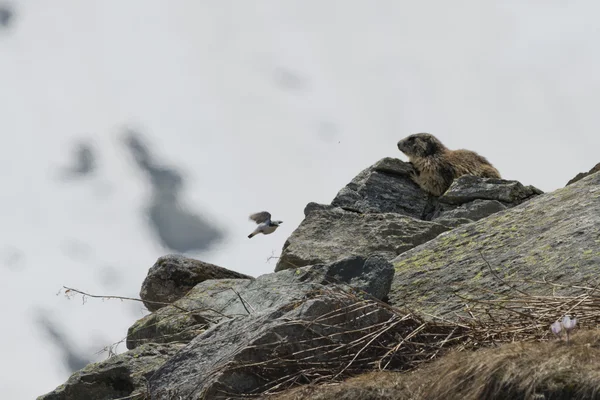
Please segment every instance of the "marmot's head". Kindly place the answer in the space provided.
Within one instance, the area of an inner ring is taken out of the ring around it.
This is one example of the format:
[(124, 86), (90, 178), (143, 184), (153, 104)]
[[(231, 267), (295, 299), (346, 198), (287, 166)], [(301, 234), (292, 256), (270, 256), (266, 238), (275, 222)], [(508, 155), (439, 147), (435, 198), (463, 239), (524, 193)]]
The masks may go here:
[(446, 150), (446, 147), (434, 136), (428, 133), (418, 133), (409, 136), (399, 141), (397, 145), (400, 151), (407, 155), (409, 159), (426, 157), (434, 155)]

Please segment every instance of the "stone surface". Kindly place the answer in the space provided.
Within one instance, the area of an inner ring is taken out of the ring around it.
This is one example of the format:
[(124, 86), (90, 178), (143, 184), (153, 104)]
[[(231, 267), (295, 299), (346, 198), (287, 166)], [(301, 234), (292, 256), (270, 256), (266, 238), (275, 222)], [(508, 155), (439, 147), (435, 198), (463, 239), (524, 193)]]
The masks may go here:
[(149, 311), (155, 311), (167, 305), (163, 303), (170, 303), (182, 297), (197, 284), (206, 280), (213, 279), (253, 279), (253, 277), (223, 268), (212, 264), (178, 255), (171, 255), (161, 256), (150, 269), (142, 285), (140, 296)]
[[(403, 253), (393, 261), (396, 271), (389, 298), (393, 305), (409, 304), (412, 309), (450, 317), (464, 306), (460, 296), (488, 298), (493, 290), (505, 292), (510, 289), (498, 277), (511, 281), (513, 286), (530, 293), (553, 294), (549, 286), (530, 282), (544, 279), (566, 285), (572, 284), (594, 286), (598, 281), (598, 266), (600, 262), (600, 174), (594, 174), (555, 192), (540, 195), (518, 206), (443, 234), (427, 243)], [(555, 288), (555, 294), (573, 294), (577, 289)], [(495, 272), (491, 272), (480, 251)]]
[(494, 200), (515, 205), (522, 203), (530, 198), (543, 192), (532, 186), (525, 186), (517, 181), (512, 181), (490, 178), (481, 178), (469, 175), (465, 175), (454, 181), (450, 187), (438, 200), (442, 203), (460, 205), (477, 199), (484, 200)]
[[(465, 296), (487, 298), (494, 292), (510, 291), (503, 279), (534, 294), (549, 290), (531, 281), (544, 278), (562, 283), (595, 284), (600, 257), (600, 174), (592, 175), (549, 195), (518, 182), (465, 176), (455, 181), (445, 195), (436, 199), (425, 194), (410, 180), (411, 165), (389, 157), (368, 168), (337, 194), (331, 205), (308, 203), (304, 220), (285, 244), (275, 272), (255, 278), (206, 263), (174, 255), (161, 257), (149, 272), (140, 294), (152, 313), (136, 322), (128, 331), (127, 347), (134, 350), (82, 369), (53, 392), (39, 399), (165, 399), (236, 398), (258, 392), (308, 366), (327, 364), (338, 369), (357, 353), (333, 355), (322, 349), (328, 346), (337, 349), (365, 335), (362, 326), (390, 319), (389, 308), (367, 311), (362, 308), (366, 294), (415, 310), (452, 318), (461, 314)], [(326, 338), (337, 325), (353, 331)], [(262, 363), (277, 358), (286, 360), (286, 364), (267, 367)], [(363, 312), (352, 316), (343, 308), (352, 304)], [(389, 343), (396, 344), (398, 332), (387, 332)], [(556, 288), (556, 293), (573, 294), (567, 289)], [(322, 377), (325, 371), (315, 370), (313, 378)], [(338, 318), (332, 325), (325, 319)], [(422, 325), (420, 319), (412, 329)], [(379, 342), (375, 349), (385, 348)]]
[(576, 182), (587, 176), (595, 173), (600, 172), (600, 163), (598, 163), (591, 169), (587, 172), (583, 172), (578, 174), (572, 179), (567, 183), (567, 186)]
[(172, 304), (142, 318), (129, 328), (126, 344), (129, 350), (146, 343), (189, 342), (208, 328), (224, 320), (259, 312), (300, 300), (313, 291), (320, 290), (327, 285), (342, 284), (367, 293), (382, 300), (389, 292), (394, 272), (393, 266), (386, 259), (375, 256), (366, 258), (355, 256), (325, 265), (318, 265), (263, 275), (253, 280), (208, 280), (197, 285), (182, 298)]
[(313, 202), (309, 202), (305, 207), (304, 211), (304, 215), (306, 216), (312, 212), (317, 211), (326, 211), (331, 210), (337, 208), (331, 205), (326, 205)]
[[(338, 343), (348, 343), (364, 335), (360, 328), (380, 323), (389, 319), (391, 315), (387, 309), (381, 307), (369, 312), (348, 309), (344, 312), (334, 312), (350, 306), (355, 303), (346, 297), (327, 296), (307, 300), (301, 303), (284, 305), (264, 312), (225, 321), (196, 338), (158, 370), (149, 381), (150, 392), (153, 400), (190, 399), (221, 399), (238, 398), (260, 392), (266, 388), (273, 385), (279, 380), (312, 366), (316, 375), (324, 372), (328, 364), (333, 363), (339, 366), (346, 363), (342, 357), (351, 354), (337, 354), (334, 358), (323, 348), (334, 349)], [(355, 360), (356, 367), (360, 365), (360, 360)]]
[(454, 181), (446, 193), (433, 202), (433, 212), (427, 215), (426, 219), (440, 223), (447, 226), (455, 227), (481, 219), (498, 212), (518, 205), (542, 193), (539, 189), (532, 186), (524, 186), (519, 182), (499, 179), (483, 178), (472, 176), (463, 176)]
[(51, 392), (38, 397), (37, 400), (109, 400), (123, 398), (137, 400), (146, 399), (147, 378), (172, 356), (184, 346), (180, 345), (169, 345), (147, 344), (136, 349), (111, 357), (104, 361), (91, 364), (71, 375), (67, 382)]
[(458, 178), (443, 196), (437, 198), (426, 195), (411, 179), (412, 165), (393, 158), (385, 158), (363, 171), (338, 193), (331, 205), (309, 203), (304, 210), (305, 218), (284, 244), (281, 256), (274, 271), (314, 264), (330, 262), (349, 255), (368, 255), (376, 253), (392, 258), (411, 248), (435, 237), (442, 232), (486, 217), (495, 213), (520, 204), (542, 193), (533, 186), (524, 186), (516, 181), (466, 176)]
[(356, 255), (368, 256), (375, 253), (386, 255), (389, 259), (409, 249), (432, 239), (450, 228), (446, 226), (432, 222), (423, 221), (395, 213), (362, 214), (338, 210), (312, 211), (286, 241), (281, 255), (274, 271), (336, 261), (347, 256)]
[[(394, 266), (384, 257), (376, 255), (367, 258), (362, 256), (353, 256), (325, 265), (318, 265), (310, 267), (305, 267), (297, 270), (302, 274), (311, 274), (310, 280), (324, 285), (331, 284), (343, 284), (360, 291), (365, 292), (380, 300), (385, 298), (390, 290), (394, 274)], [(298, 272), (294, 273), (298, 276)]]
[(411, 180), (410, 175), (413, 170), (410, 164), (394, 158), (385, 158), (358, 174), (347, 186), (340, 190), (332, 202), (332, 206), (361, 213), (396, 213), (421, 219), (428, 204), (429, 196), (425, 193)]
[(469, 222), (478, 220), (500, 211), (506, 210), (507, 206), (496, 200), (482, 200), (478, 199), (458, 206), (440, 203), (437, 214), (431, 219), (437, 222), (453, 219), (466, 219), (470, 220)]

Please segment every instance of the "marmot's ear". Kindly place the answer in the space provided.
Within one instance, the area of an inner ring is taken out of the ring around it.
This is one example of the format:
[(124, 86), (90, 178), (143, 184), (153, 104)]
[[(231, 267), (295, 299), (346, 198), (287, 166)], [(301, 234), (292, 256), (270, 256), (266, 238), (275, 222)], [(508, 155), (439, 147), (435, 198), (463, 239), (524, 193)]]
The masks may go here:
[(429, 156), (435, 154), (438, 150), (438, 146), (434, 141), (430, 140), (429, 139), (426, 143), (425, 150), (425, 156)]

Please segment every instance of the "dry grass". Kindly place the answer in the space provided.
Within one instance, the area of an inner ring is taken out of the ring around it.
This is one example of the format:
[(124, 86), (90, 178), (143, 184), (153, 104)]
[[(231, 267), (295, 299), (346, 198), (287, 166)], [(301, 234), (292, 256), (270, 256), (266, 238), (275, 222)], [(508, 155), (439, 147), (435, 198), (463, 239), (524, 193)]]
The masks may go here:
[[(358, 305), (372, 309), (384, 308), (398, 317), (376, 328), (385, 334), (386, 339), (364, 344), (362, 370), (356, 369), (340, 376), (339, 371), (344, 369), (344, 361), (337, 367), (330, 365), (331, 370), (318, 380), (308, 379), (309, 386), (292, 389), (293, 385), (277, 399), (286, 400), (311, 398), (318, 400), (371, 399), (375, 400), (402, 399), (428, 400), (433, 399), (600, 399), (600, 292), (594, 287), (575, 287), (581, 294), (573, 296), (533, 296), (519, 290), (497, 293), (488, 300), (465, 298), (465, 309), (451, 320), (443, 320), (430, 316), (426, 319), (410, 310), (400, 310), (372, 300), (354, 299)], [(550, 334), (549, 325), (565, 315), (577, 316), (579, 333), (574, 336), (571, 343), (557, 340)], [(343, 345), (337, 349), (346, 353), (345, 359), (357, 350)], [(268, 396), (287, 388), (280, 386), (261, 392)], [(547, 283), (552, 290), (560, 285)], [(391, 334), (396, 340), (390, 341)], [(380, 372), (364, 374), (376, 370)]]
[(500, 347), (475, 351), (455, 351), (429, 364), (409, 372), (377, 372), (360, 375), (338, 384), (304, 386), (274, 396), (264, 397), (272, 400), (346, 400), (355, 399), (378, 400), (414, 400), (459, 399), (464, 400), (487, 399), (522, 399), (526, 400), (543, 399), (600, 399), (600, 330), (576, 332), (570, 345), (554, 340), (549, 342), (504, 344)]

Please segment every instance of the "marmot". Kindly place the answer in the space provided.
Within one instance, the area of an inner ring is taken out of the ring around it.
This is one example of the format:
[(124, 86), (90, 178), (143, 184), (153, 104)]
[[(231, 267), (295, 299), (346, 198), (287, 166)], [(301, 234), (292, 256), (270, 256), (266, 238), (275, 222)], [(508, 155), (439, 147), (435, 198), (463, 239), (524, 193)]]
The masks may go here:
[(462, 149), (456, 150), (451, 150), (447, 148), (433, 135), (426, 133), (418, 133), (409, 136), (399, 141), (397, 146), (409, 159), (415, 170), (414, 181), (425, 191), (435, 196), (441, 196), (450, 186), (455, 178), (465, 175), (472, 175), (487, 178), (501, 178), (499, 173), (486, 158), (472, 151)]

